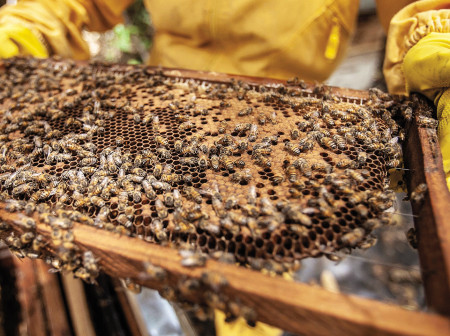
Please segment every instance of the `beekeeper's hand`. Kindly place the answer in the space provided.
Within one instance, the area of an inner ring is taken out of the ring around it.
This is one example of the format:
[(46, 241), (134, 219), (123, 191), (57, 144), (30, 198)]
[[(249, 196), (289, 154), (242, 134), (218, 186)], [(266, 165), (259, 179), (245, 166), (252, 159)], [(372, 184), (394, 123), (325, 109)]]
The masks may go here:
[(443, 158), (444, 169), (447, 179), (447, 184), (450, 190), (450, 88), (450, 33), (445, 33), (433, 32), (424, 37), (413, 46), (406, 54), (403, 61), (403, 70), (405, 78), (407, 90), (410, 92), (421, 92), (433, 100), (437, 108), (437, 115), (439, 122), (438, 131), (439, 141)]
[(29, 55), (37, 57), (48, 57), (48, 53), (45, 47), (33, 33), (29, 29), (19, 25), (15, 25), (11, 24), (11, 25), (0, 26), (0, 58), (7, 58), (19, 55)]

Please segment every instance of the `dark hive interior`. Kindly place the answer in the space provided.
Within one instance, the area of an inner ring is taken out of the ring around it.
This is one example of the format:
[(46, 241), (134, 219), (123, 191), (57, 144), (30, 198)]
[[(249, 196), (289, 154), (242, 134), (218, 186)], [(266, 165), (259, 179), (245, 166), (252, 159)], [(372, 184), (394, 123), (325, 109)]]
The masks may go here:
[(70, 230), (73, 221), (145, 240), (182, 249), (197, 248), (208, 254), (218, 251), (227, 252), (243, 264), (258, 265), (258, 261), (279, 263), (285, 268), (302, 258), (326, 254), (331, 256), (336, 250), (370, 246), (372, 229), (388, 220), (384, 211), (394, 205), (394, 192), (388, 189), (388, 169), (398, 166), (401, 158), (402, 123), (415, 112), (415, 103), (411, 101), (394, 102), (390, 96), (374, 90), (366, 100), (340, 97), (324, 86), (310, 87), (296, 80), (286, 85), (259, 85), (233, 80), (218, 82), (164, 75), (164, 71), (150, 68), (96, 64), (77, 64), (71, 61), (15, 58), (4, 62), (0, 76), (2, 84), (0, 95), (2, 114), (0, 125), (1, 195), (7, 210), (25, 213), (23, 221), (38, 211), (42, 221), (52, 226), (53, 249), (51, 254), (37, 242), (33, 224), (20, 223), (18, 232), (12, 233), (4, 240), (16, 253), (26, 256), (48, 258), (54, 267), (75, 270), (83, 278), (89, 278), (90, 255), (76, 256), (76, 249), (71, 245)]

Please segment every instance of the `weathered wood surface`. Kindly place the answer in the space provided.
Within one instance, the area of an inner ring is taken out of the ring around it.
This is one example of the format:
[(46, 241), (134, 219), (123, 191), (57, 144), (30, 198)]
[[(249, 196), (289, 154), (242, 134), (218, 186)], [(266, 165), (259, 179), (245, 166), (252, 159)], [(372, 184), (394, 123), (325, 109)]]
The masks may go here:
[(450, 194), (447, 188), (440, 149), (436, 133), (434, 129), (419, 128), (415, 122), (409, 130), (408, 140), (404, 150), (405, 166), (411, 170), (406, 174), (409, 192), (422, 183), (427, 183), (428, 191), (423, 202), (412, 202), (413, 212), (416, 216), (415, 223), (418, 239), (418, 250), (420, 258), (422, 276), (428, 305), (431, 309), (441, 314), (450, 315)]
[[(331, 329), (334, 335), (437, 335), (450, 334), (450, 319), (436, 315), (407, 311), (399, 307), (350, 295), (337, 294), (304, 284), (287, 281), (280, 277), (272, 277), (252, 270), (208, 260), (204, 267), (186, 268), (181, 265), (181, 258), (176, 250), (156, 245), (82, 225), (76, 225), (73, 229), (76, 243), (84, 250), (91, 250), (99, 260), (103, 270), (114, 277), (131, 278), (142, 285), (159, 290), (165, 285), (146, 277), (145, 262), (162, 267), (169, 272), (167, 283), (173, 286), (183, 277), (200, 278), (202, 273), (206, 271), (217, 272), (225, 277), (229, 283), (221, 291), (230, 298), (239, 298), (243, 304), (254, 309), (259, 320), (295, 333), (313, 335), (329, 335)], [(43, 224), (38, 224), (37, 231), (46, 236), (50, 236), (50, 227)], [(2, 212), (3, 220), (12, 223), (18, 215)]]

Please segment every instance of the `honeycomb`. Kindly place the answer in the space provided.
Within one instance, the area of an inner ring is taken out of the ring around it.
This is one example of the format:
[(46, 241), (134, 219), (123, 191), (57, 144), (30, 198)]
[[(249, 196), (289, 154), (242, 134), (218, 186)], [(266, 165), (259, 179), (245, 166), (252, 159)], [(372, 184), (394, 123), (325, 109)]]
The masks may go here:
[[(29, 216), (35, 213), (48, 214), (56, 239), (58, 229), (68, 229), (56, 219), (70, 220), (180, 249), (197, 249), (211, 256), (221, 252), (234, 256), (237, 262), (259, 268), (262, 262), (275, 262), (287, 268), (302, 258), (326, 255), (332, 258), (335, 251), (370, 247), (374, 241), (371, 231), (389, 220), (385, 210), (393, 206), (394, 194), (389, 188), (388, 170), (400, 165), (403, 134), (402, 124), (415, 112), (415, 101), (394, 101), (391, 97), (376, 90), (371, 91), (368, 99), (353, 99), (339, 96), (326, 86), (311, 86), (295, 79), (284, 85), (261, 85), (238, 80), (205, 80), (165, 74), (161, 69), (93, 63), (82, 64), (60, 59), (41, 60), (24, 58), (3, 61), (0, 95), (2, 114), (0, 125), (1, 197), (8, 211), (19, 211)], [(37, 237), (23, 238), (13, 234), (5, 242), (23, 256), (44, 257), (44, 250), (33, 247)], [(51, 263), (58, 268), (69, 262), (63, 255), (71, 248), (60, 242)], [(85, 257), (69, 268), (82, 278), (90, 257)]]

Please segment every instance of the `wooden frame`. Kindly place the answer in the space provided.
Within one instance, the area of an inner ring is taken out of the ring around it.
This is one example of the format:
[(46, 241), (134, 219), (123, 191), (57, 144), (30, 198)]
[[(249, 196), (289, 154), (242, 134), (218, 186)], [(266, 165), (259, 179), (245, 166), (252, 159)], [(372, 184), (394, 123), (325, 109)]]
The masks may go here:
[[(349, 295), (331, 293), (323, 289), (299, 283), (291, 282), (247, 269), (208, 260), (204, 267), (186, 268), (181, 266), (180, 257), (175, 250), (103, 231), (99, 235), (96, 228), (78, 225), (73, 228), (76, 243), (83, 250), (91, 250), (100, 260), (101, 267), (106, 273), (116, 277), (130, 278), (142, 285), (161, 290), (164, 284), (145, 278), (144, 263), (148, 262), (168, 270), (167, 284), (175, 285), (179, 279), (186, 277), (200, 278), (205, 270), (221, 273), (228, 281), (222, 292), (229, 297), (237, 297), (244, 304), (254, 309), (259, 320), (295, 333), (313, 335), (359, 335), (363, 334), (398, 335), (437, 335), (450, 334), (450, 321), (447, 317), (450, 313), (450, 241), (450, 222), (444, 220), (450, 196), (446, 188), (441, 158), (435, 132), (428, 129), (420, 129), (414, 121), (408, 131), (409, 142), (405, 147), (405, 164), (413, 173), (408, 176), (408, 190), (423, 182), (428, 183), (429, 191), (424, 203), (414, 205), (414, 213), (418, 216), (416, 221), (419, 237), (419, 249), (423, 278), (429, 307), (441, 315), (407, 311), (397, 306)], [(172, 69), (159, 70), (168, 76), (191, 78), (215, 82), (229, 82), (231, 78), (244, 80), (255, 85), (272, 85), (287, 84), (283, 81)], [(331, 88), (331, 92), (355, 102), (362, 102), (368, 98), (368, 92), (335, 88)], [(0, 215), (4, 221), (14, 225), (17, 215), (0, 210)], [(50, 227), (38, 222), (37, 232), (50, 237)], [(125, 71), (127, 66), (117, 66), (109, 71)], [(312, 85), (307, 85), (306, 94), (312, 94)], [(157, 69), (146, 68), (150, 74)], [(431, 108), (424, 103), (421, 108)]]

